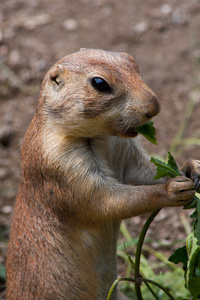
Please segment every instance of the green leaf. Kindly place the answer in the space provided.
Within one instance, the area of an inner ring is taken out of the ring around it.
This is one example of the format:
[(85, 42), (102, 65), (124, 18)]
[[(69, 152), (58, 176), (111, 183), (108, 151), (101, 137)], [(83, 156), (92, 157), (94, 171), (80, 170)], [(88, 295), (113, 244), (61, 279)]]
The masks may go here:
[(194, 233), (195, 237), (197, 240), (197, 244), (200, 245), (200, 199), (197, 197), (196, 196), (197, 202), (196, 208), (195, 212), (197, 213), (196, 216), (196, 221), (194, 225)]
[(187, 240), (186, 244), (188, 256), (188, 262), (186, 276), (186, 285), (194, 299), (200, 299), (200, 246), (198, 246), (198, 241), (196, 237), (195, 238), (195, 233), (193, 230), (188, 237)]
[(153, 162), (157, 168), (157, 174), (154, 178), (154, 179), (158, 179), (162, 177), (169, 176), (173, 178), (179, 175), (180, 175), (177, 165), (174, 160), (173, 156), (169, 153), (169, 156), (168, 163), (165, 163), (153, 157), (151, 157), (151, 162)]
[(185, 270), (187, 266), (188, 256), (186, 248), (186, 246), (182, 246), (184, 247), (179, 248), (170, 256), (168, 260), (171, 262), (175, 263), (173, 264), (183, 263), (183, 267)]
[(154, 122), (153, 121), (149, 121), (149, 122), (143, 125), (136, 128), (137, 132), (141, 134), (146, 138), (152, 143), (158, 145), (157, 140), (155, 134), (156, 136), (156, 130), (154, 126), (153, 127)]
[[(191, 201), (191, 202), (188, 203), (182, 208), (186, 210), (188, 209), (195, 208), (197, 204), (198, 198), (197, 196), (194, 196)], [(192, 218), (192, 214), (190, 217)]]
[(174, 158), (170, 152), (168, 152), (168, 163), (179, 176), (180, 174), (179, 169), (176, 162)]

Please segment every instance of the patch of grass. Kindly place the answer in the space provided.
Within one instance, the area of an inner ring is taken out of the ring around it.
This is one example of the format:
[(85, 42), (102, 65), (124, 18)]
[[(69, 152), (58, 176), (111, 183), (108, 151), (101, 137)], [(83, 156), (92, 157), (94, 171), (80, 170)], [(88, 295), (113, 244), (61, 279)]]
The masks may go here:
[[(148, 238), (144, 241), (148, 243), (143, 244), (143, 252), (145, 252), (145, 256), (143, 255), (141, 256), (140, 269), (140, 275), (145, 278), (147, 278), (159, 283), (169, 290), (176, 300), (189, 299), (189, 292), (185, 287), (184, 272), (181, 265), (177, 266), (172, 263), (168, 261), (168, 257), (167, 257), (160, 251), (156, 250), (155, 251), (151, 245), (152, 242), (159, 242)], [(127, 227), (125, 220), (121, 227), (121, 232), (125, 239), (125, 242), (118, 245), (118, 257), (124, 261), (125, 271), (125, 278), (134, 278), (135, 276), (134, 261), (135, 263), (135, 256), (138, 239), (134, 239), (130, 238), (130, 234)], [(150, 284), (151, 289), (153, 290), (156, 296), (152, 295), (152, 292), (150, 292), (148, 287), (143, 283), (141, 288), (143, 300), (144, 299), (152, 300), (157, 299), (161, 300), (165, 300), (171, 299), (161, 289)], [(128, 296), (132, 299), (137, 299), (135, 292), (134, 282), (125, 281), (121, 281), (118, 285), (120, 290), (127, 296)], [(179, 240), (181, 241), (176, 241), (176, 246), (181, 247), (185, 241)], [(147, 260), (145, 257), (152, 255), (156, 258), (153, 260)], [(172, 245), (167, 246), (170, 248)]]

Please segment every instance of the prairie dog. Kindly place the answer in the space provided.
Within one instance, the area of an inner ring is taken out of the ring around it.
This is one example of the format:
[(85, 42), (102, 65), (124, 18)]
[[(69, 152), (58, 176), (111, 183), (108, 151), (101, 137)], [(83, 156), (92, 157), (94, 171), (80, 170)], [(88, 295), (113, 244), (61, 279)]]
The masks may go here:
[[(133, 58), (129, 54), (90, 49), (85, 49), (62, 58), (50, 69), (44, 79), (41, 89), (36, 113), (25, 136), (21, 151), (21, 179), (12, 222), (7, 258), (7, 299), (76, 300), (105, 300), (109, 289), (116, 277), (116, 247), (120, 222), (121, 220), (160, 208), (170, 206), (182, 206), (192, 198), (195, 193), (193, 181), (183, 176), (172, 179), (153, 180), (157, 171), (137, 141), (137, 126), (144, 124), (160, 112), (160, 104), (158, 98), (143, 81)], [(192, 178), (197, 174), (195, 162), (191, 161), (184, 170), (191, 170)], [(116, 293), (112, 299), (118, 299)]]

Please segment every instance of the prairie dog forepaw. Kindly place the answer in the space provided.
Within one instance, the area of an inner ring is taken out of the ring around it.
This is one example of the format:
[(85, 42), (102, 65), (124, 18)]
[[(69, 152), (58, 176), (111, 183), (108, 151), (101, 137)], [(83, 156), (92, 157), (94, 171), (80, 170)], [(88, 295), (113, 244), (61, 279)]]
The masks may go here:
[(195, 190), (200, 190), (200, 175), (196, 175), (198, 176), (195, 176), (194, 181), (195, 186)]
[(188, 160), (183, 166), (181, 170), (183, 174), (187, 177), (192, 179), (194, 181), (195, 185), (195, 189), (200, 189), (200, 161), (198, 160)]
[(177, 176), (177, 177), (170, 179), (166, 184), (166, 188), (169, 200), (171, 200), (174, 204), (174, 206), (181, 206), (185, 204), (190, 201), (195, 194), (195, 186), (194, 182), (190, 179), (186, 177), (182, 176)]

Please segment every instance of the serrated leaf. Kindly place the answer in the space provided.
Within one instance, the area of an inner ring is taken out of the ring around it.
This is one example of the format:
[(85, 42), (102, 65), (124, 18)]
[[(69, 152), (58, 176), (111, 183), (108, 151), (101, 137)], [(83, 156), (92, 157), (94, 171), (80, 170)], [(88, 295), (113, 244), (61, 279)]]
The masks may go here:
[(177, 170), (174, 170), (173, 165), (171, 166), (168, 160), (168, 163), (165, 163), (153, 157), (151, 157), (151, 162), (153, 162), (157, 168), (157, 174), (154, 178), (154, 179), (158, 179), (162, 177), (169, 176), (172, 178), (173, 178), (179, 175), (179, 173), (177, 173)]
[(179, 169), (176, 162), (174, 158), (170, 152), (168, 152), (168, 163), (179, 176), (180, 174)]
[(190, 216), (190, 218), (197, 218), (197, 212), (195, 210)]
[[(182, 208), (186, 210), (188, 209), (195, 208), (197, 204), (198, 198), (197, 196), (194, 196), (191, 201), (191, 202), (188, 203)], [(192, 215), (189, 217), (193, 218)]]
[(168, 260), (171, 262), (175, 263), (173, 264), (183, 263), (183, 268), (185, 269), (187, 266), (188, 256), (186, 248), (186, 246), (182, 246), (184, 247), (179, 248), (170, 256)]
[(153, 121), (149, 121), (149, 122), (143, 125), (136, 128), (136, 130), (146, 138), (152, 143), (158, 145), (156, 137), (156, 130), (154, 126), (153, 127), (154, 122)]

